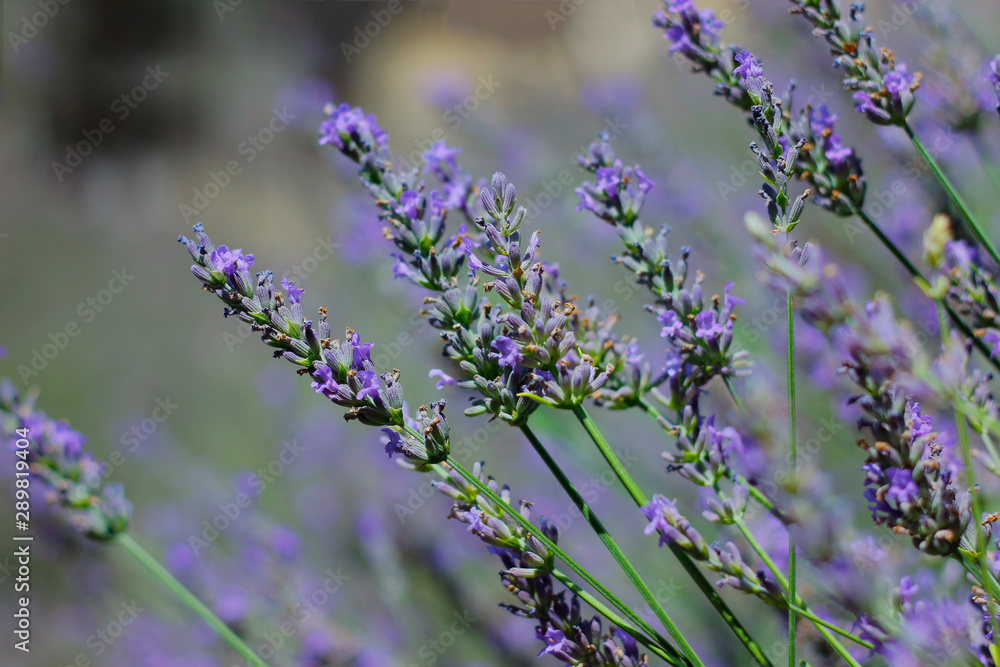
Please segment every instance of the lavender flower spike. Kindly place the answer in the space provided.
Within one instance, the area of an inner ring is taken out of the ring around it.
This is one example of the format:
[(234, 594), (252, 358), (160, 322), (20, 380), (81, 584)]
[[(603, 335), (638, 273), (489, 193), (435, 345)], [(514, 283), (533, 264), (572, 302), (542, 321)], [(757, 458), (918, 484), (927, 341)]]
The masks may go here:
[(843, 86), (853, 92), (857, 111), (864, 113), (870, 121), (880, 125), (905, 125), (916, 100), (915, 93), (920, 85), (922, 75), (918, 73), (911, 74), (905, 64), (897, 63), (891, 49), (876, 46), (872, 29), (866, 25), (864, 17), (864, 3), (857, 2), (850, 4), (846, 18), (833, 0), (827, 0), (821, 3), (814, 0), (790, 0), (796, 6), (791, 12), (801, 15), (815, 27), (814, 34), (825, 39), (835, 57), (834, 65), (844, 72)]
[(131, 506), (120, 483), (103, 484), (105, 465), (84, 449), (86, 438), (66, 423), (53, 420), (35, 407), (35, 396), (20, 394), (9, 380), (3, 378), (0, 382), (0, 433), (14, 453), (15, 470), (21, 480), (21, 473), (28, 473), (44, 487), (48, 503), (60, 505), (66, 513), (72, 526), (81, 533), (96, 540), (108, 540), (127, 529), (131, 513)]
[[(448, 425), (443, 413), (444, 402), (431, 404), (431, 417), (427, 416), (427, 405), (421, 408), (424, 424), (422, 440), (411, 431), (403, 411), (403, 395), (398, 370), (378, 374), (371, 360), (372, 343), (362, 343), (359, 334), (348, 329), (343, 340), (332, 340), (325, 307), (319, 310), (320, 319), (318, 323), (305, 319), (300, 298), (302, 291), (286, 280), (282, 283), (289, 293), (288, 302), (275, 288), (271, 271), (262, 271), (252, 278), (247, 270), (238, 268), (231, 273), (221, 271), (214, 258), (219, 254), (201, 225), (194, 226), (195, 240), (180, 236), (195, 261), (192, 271), (203, 284), (205, 290), (212, 292), (226, 304), (224, 316), (232, 315), (249, 324), (274, 351), (274, 356), (283, 358), (299, 367), (299, 373), (311, 376), (313, 390), (346, 409), (345, 420), (357, 420), (368, 425), (385, 426), (397, 434), (391, 451), (400, 452), (414, 467), (421, 468), (446, 460), (449, 452)], [(354, 114), (352, 122), (369, 123), (364, 117)]]

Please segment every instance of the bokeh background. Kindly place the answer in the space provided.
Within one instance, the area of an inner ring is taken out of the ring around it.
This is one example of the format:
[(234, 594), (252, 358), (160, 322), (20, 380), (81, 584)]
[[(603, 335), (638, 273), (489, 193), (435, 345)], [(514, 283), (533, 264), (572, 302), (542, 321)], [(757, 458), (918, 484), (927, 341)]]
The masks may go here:
[[(316, 142), (323, 105), (334, 100), (363, 105), (390, 131), (393, 152), (410, 161), (434, 138), (462, 148), (465, 169), (483, 177), (501, 169), (517, 186), (520, 203), (534, 202), (545, 255), (575, 287), (616, 308), (651, 360), (662, 354), (657, 326), (621, 268), (608, 261), (617, 236), (585, 213), (575, 214), (576, 151), (607, 129), (622, 160), (640, 163), (657, 185), (645, 212), (646, 224), (670, 224), (675, 248), (688, 245), (711, 293), (731, 279), (748, 303), (737, 332), (755, 360), (755, 374), (738, 384), (751, 410), (741, 417), (718, 389), (712, 406), (747, 433), (748, 455), (781, 451), (784, 425), (781, 336), (784, 304), (760, 284), (741, 218), (758, 204), (756, 176), (740, 175), (753, 134), (737, 112), (712, 96), (711, 83), (670, 58), (661, 35), (649, 26), (654, 0), (383, 2), (207, 1), (60, 3), (4, 2), (0, 241), (0, 342), (7, 350), (0, 373), (40, 392), (40, 407), (84, 432), (98, 458), (122, 457), (109, 476), (124, 483), (135, 508), (132, 532), (258, 648), (299, 610), (271, 664), (300, 664), (305, 651), (325, 647), (334, 665), (526, 665), (537, 661), (532, 625), (496, 607), (510, 600), (496, 578), (497, 563), (461, 525), (445, 520), (450, 504), (417, 476), (388, 462), (373, 430), (350, 423), (222, 313), (217, 301), (199, 292), (177, 237), (202, 220), (215, 241), (244, 249), (277, 274), (302, 271), (308, 306), (328, 305), (335, 330), (350, 326), (377, 343), (385, 366), (401, 368), (411, 405), (447, 397), (456, 449), (463, 461), (486, 459), (489, 470), (561, 527), (567, 548), (627, 592), (614, 566), (515, 431), (461, 416), (462, 390), (437, 390), (426, 371), (442, 364), (439, 342), (417, 316), (421, 291), (391, 278), (388, 242), (349, 164)], [(236, 658), (115, 546), (86, 543), (39, 510), (33, 577), (34, 642), (30, 657), (12, 650), (5, 611), (0, 664), (13, 665), (236, 665)], [(853, 112), (825, 51), (780, 0), (717, 0), (728, 38), (755, 52), (776, 82), (798, 81), (800, 99), (827, 104), (839, 114), (841, 135), (863, 157), (872, 192), (884, 196), (882, 224), (914, 253), (936, 195), (905, 174), (912, 156), (901, 135), (878, 131)], [(892, 551), (910, 548), (871, 528), (861, 496), (853, 422), (828, 357), (802, 334), (800, 442), (831, 429), (804, 463), (815, 500), (801, 508), (820, 546), (840, 540)], [(598, 506), (695, 645), (719, 664), (741, 664), (740, 649), (667, 554), (642, 535), (643, 523), (568, 417), (539, 411), (538, 430)], [(840, 221), (810, 207), (802, 236), (820, 239), (847, 269), (860, 294), (896, 291), (907, 314), (933, 336), (935, 317), (912, 297), (904, 275), (872, 237), (851, 235)], [(666, 475), (658, 453), (672, 444), (635, 415), (601, 413), (597, 417), (644, 487), (699, 504), (690, 487)], [(977, 165), (979, 152), (997, 150), (945, 131), (917, 110), (976, 209), (997, 224), (997, 198)], [(883, 35), (917, 69), (938, 57), (914, 20), (892, 21), (899, 2), (872, 2), (870, 21), (886, 20)], [(950, 3), (991, 51), (1000, 47), (998, 7), (969, 0)], [(781, 614), (760, 613), (759, 603), (726, 593), (765, 645), (781, 648)], [(189, 541), (246, 490), (255, 501), (197, 553)], [(862, 552), (852, 574), (863, 588), (887, 585)], [(13, 603), (8, 545), (0, 548), (3, 609)], [(970, 81), (980, 79), (972, 34), (960, 70)], [(33, 30), (24, 22), (47, 7), (52, 15)], [(271, 465), (263, 488), (247, 476)], [(9, 517), (12, 493), (2, 493), (0, 506)], [(931, 78), (924, 89), (948, 96)], [(802, 587), (823, 589), (808, 573)], [(239, 173), (221, 176), (234, 161)]]

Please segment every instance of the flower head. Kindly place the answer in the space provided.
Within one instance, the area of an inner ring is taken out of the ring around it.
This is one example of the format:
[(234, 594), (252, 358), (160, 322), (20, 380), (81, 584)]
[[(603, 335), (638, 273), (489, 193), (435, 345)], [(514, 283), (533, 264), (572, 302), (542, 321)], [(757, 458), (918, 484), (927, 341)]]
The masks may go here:
[(211, 261), (218, 269), (224, 272), (227, 276), (231, 276), (238, 271), (248, 271), (253, 264), (255, 258), (253, 254), (245, 255), (241, 249), (235, 249), (231, 250), (225, 245), (220, 245), (213, 250), (211, 254)]
[(305, 291), (296, 287), (293, 281), (289, 281), (287, 277), (283, 277), (281, 283), (282, 288), (285, 289), (290, 303), (295, 304), (300, 303), (301, 296)]

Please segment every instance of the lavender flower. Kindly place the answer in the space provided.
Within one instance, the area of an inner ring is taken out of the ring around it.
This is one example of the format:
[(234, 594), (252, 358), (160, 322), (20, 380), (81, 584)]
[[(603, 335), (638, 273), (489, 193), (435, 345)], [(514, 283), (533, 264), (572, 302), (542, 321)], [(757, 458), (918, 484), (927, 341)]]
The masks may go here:
[(873, 32), (864, 22), (864, 3), (851, 3), (846, 17), (842, 16), (839, 7), (831, 0), (820, 3), (809, 0), (791, 0), (795, 7), (793, 13), (801, 15), (815, 27), (814, 34), (825, 39), (835, 57), (834, 64), (844, 72), (844, 86), (853, 92), (853, 98), (857, 103), (856, 110), (863, 113), (873, 122), (880, 125), (903, 125), (915, 102), (915, 92), (920, 85), (921, 73), (910, 74), (905, 64), (896, 63), (894, 53), (885, 47), (876, 47)]
[[(615, 226), (626, 249), (626, 255), (611, 258), (634, 273), (638, 283), (646, 286), (656, 299), (653, 310), (662, 326), (661, 334), (681, 356), (682, 373), (677, 377), (677, 390), (689, 397), (715, 376), (734, 377), (745, 373), (747, 353), (732, 350), (732, 331), (735, 307), (743, 301), (730, 294), (731, 284), (727, 285), (725, 297), (712, 296), (710, 305), (705, 303), (700, 274), (690, 289), (687, 284), (689, 248), (682, 247), (676, 266), (668, 259), (666, 226), (655, 237), (639, 218), (645, 194), (651, 186), (639, 167), (623, 167), (604, 137), (590, 145), (586, 154), (577, 156), (579, 165), (597, 177), (597, 183), (584, 183), (577, 191), (586, 209), (590, 210), (599, 218)], [(670, 375), (666, 371), (643, 386), (646, 392), (664, 382)], [(621, 176), (602, 182), (602, 172), (608, 169)], [(642, 394), (633, 391), (627, 395), (633, 404)], [(689, 399), (678, 395), (675, 405), (682, 406)], [(612, 375), (613, 388), (619, 380)], [(623, 402), (615, 407), (627, 407)]]
[(842, 371), (862, 393), (855, 401), (864, 413), (858, 427), (871, 435), (858, 443), (869, 456), (864, 465), (866, 494), (874, 520), (911, 537), (916, 548), (933, 555), (950, 555), (956, 551), (971, 519), (969, 499), (956, 488), (956, 469), (943, 459), (937, 433), (929, 431), (929, 421), (909, 395), (911, 389), (925, 390), (913, 377), (914, 369), (927, 364), (917, 359), (909, 327), (896, 320), (886, 296), (880, 296), (860, 309), (849, 299), (832, 266), (825, 265), (816, 249), (794, 261), (778, 249), (776, 242), (763, 225), (750, 225), (751, 231), (763, 247), (768, 268), (783, 281), (784, 287), (800, 298), (803, 315), (828, 336), (834, 346), (846, 356)]
[(989, 72), (986, 79), (993, 87), (997, 97), (997, 111), (1000, 115), (1000, 55), (998, 55), (989, 62)]
[[(845, 146), (833, 126), (835, 116), (823, 107), (815, 109), (807, 105), (796, 111), (793, 102), (794, 84), (790, 84), (785, 97), (780, 100), (774, 96), (773, 86), (764, 76), (763, 69), (753, 55), (738, 46), (719, 44), (717, 33), (713, 41), (702, 43), (701, 52), (682, 52), (697, 72), (703, 72), (716, 82), (716, 92), (736, 107), (747, 113), (748, 118), (764, 139), (765, 152), (770, 152), (772, 158), (788, 158), (786, 154), (791, 147), (796, 148), (796, 159), (786, 161), (792, 164), (794, 177), (805, 180), (809, 184), (815, 203), (841, 216), (854, 215), (864, 207), (866, 185), (860, 161), (852, 148)], [(672, 9), (672, 3), (665, 3), (668, 11), (654, 15), (654, 27), (668, 28), (684, 24), (681, 15)]]
[(27, 473), (44, 488), (46, 503), (60, 505), (73, 528), (82, 534), (96, 540), (110, 540), (127, 529), (132, 509), (120, 483), (103, 484), (107, 466), (85, 450), (86, 438), (66, 423), (53, 420), (35, 406), (35, 395), (20, 393), (9, 380), (3, 378), (0, 382), (0, 432), (14, 456), (14, 467), (20, 480)]
[[(553, 556), (545, 546), (495, 506), (455, 471), (450, 471), (448, 479), (432, 483), (438, 490), (455, 501), (450, 517), (467, 525), (469, 530), (490, 547), (490, 551), (501, 559), (505, 568), (500, 574), (503, 585), (517, 597), (517, 604), (500, 605), (516, 616), (537, 621), (536, 636), (545, 644), (538, 656), (549, 655), (569, 664), (590, 664), (604, 666), (636, 667), (646, 664), (645, 656), (640, 656), (635, 641), (626, 634), (619, 632), (616, 640), (616, 632), (603, 635), (599, 619), (582, 619), (579, 600), (567, 590), (555, 591), (553, 577)], [(510, 502), (511, 490), (484, 476), (481, 463), (477, 463), (472, 471), (506, 502)], [(542, 521), (541, 532), (553, 542), (559, 541), (557, 527)], [(526, 518), (530, 517), (530, 503), (521, 501), (521, 513)]]
[(757, 571), (744, 562), (736, 545), (729, 541), (725, 546), (709, 545), (700, 534), (677, 509), (675, 502), (657, 493), (642, 510), (649, 522), (645, 530), (646, 535), (658, 533), (660, 537), (660, 545), (673, 544), (710, 570), (723, 575), (717, 585), (722, 586), (727, 585), (746, 593), (754, 595), (769, 604), (781, 607), (786, 605), (780, 588), (763, 570)]
[[(181, 237), (195, 261), (192, 271), (208, 291), (215, 293), (226, 305), (224, 316), (234, 315), (260, 333), (263, 341), (276, 350), (274, 354), (300, 367), (300, 372), (311, 376), (313, 390), (346, 409), (345, 418), (376, 426), (388, 426), (402, 431), (407, 428), (403, 408), (403, 398), (398, 369), (379, 375), (371, 360), (372, 343), (362, 343), (357, 332), (347, 330), (344, 341), (331, 339), (326, 309), (321, 307), (319, 323), (305, 319), (298, 296), (287, 305), (282, 295), (274, 289), (273, 276), (268, 270), (258, 273), (255, 281), (244, 268), (225, 275), (215, 264), (216, 249), (200, 224), (195, 226), (196, 241)], [(433, 404), (435, 426), (424, 434), (422, 442), (407, 434), (398, 450), (411, 463), (419, 468), (443, 461), (449, 453), (447, 420), (443, 416), (443, 403)], [(292, 284), (285, 281), (286, 289)]]

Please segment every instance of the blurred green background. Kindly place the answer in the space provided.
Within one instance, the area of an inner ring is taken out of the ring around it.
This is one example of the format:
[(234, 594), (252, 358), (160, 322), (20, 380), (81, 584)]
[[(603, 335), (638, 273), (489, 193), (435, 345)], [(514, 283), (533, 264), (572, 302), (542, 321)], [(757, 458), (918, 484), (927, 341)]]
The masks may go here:
[[(461, 416), (462, 390), (436, 390), (426, 370), (443, 364), (438, 340), (416, 317), (421, 291), (391, 278), (388, 243), (349, 166), (315, 141), (324, 103), (360, 104), (390, 131), (393, 153), (406, 157), (444, 135), (477, 177), (502, 169), (517, 186), (520, 200), (544, 205), (532, 224), (543, 230), (543, 252), (580, 293), (611, 300), (652, 361), (659, 358), (658, 328), (621, 269), (607, 261), (618, 239), (586, 214), (575, 214), (576, 152), (606, 127), (621, 129), (614, 148), (625, 162), (638, 162), (658, 185), (645, 222), (671, 224), (674, 246), (693, 246), (693, 266), (705, 270), (709, 294), (733, 279), (760, 336), (737, 327), (756, 364), (754, 377), (740, 383), (753, 415), (743, 422), (763, 449), (780, 448), (784, 422), (781, 353), (769, 344), (784, 308), (757, 280), (741, 213), (758, 205), (756, 179), (734, 180), (752, 136), (739, 114), (711, 95), (711, 83), (668, 58), (667, 45), (650, 25), (653, 0), (406, 2), (392, 8), (382, 2), (83, 2), (70, 0), (33, 32), (25, 24), (46, 2), (6, 2), (0, 158), (4, 207), (0, 215), (0, 341), (9, 350), (0, 367), (20, 388), (37, 387), (41, 408), (85, 433), (96, 456), (124, 455), (111, 477), (124, 483), (135, 508), (134, 534), (159, 555), (173, 536), (194, 533), (232, 497), (239, 475), (274, 461), (284, 441), (295, 439), (306, 451), (257, 498), (257, 511), (300, 532), (304, 560), (319, 573), (340, 566), (350, 577), (321, 614), (344, 633), (346, 647), (378, 647), (373, 664), (429, 664), (420, 649), (450, 626), (453, 613), (468, 611), (479, 620), (435, 661), (444, 665), (529, 664), (538, 650), (530, 621), (510, 618), (495, 603), (509, 600), (494, 576), (499, 565), (460, 524), (444, 521), (450, 503), (430, 493), (411, 514), (399, 509), (421, 495), (421, 479), (386, 462), (375, 432), (343, 419), (251, 337), (241, 337), (216, 300), (198, 290), (177, 237), (202, 220), (214, 241), (256, 253), (258, 268), (304, 272), (307, 308), (328, 304), (334, 330), (353, 327), (402, 372), (411, 407), (445, 395), (456, 439), (479, 437), (467, 454), (536, 505), (536, 515), (560, 518), (571, 508), (515, 434)], [(83, 653), (96, 664), (129, 664), (122, 640), (97, 657), (86, 638), (114, 618), (122, 601), (135, 599), (184, 635), (197, 624), (113, 546), (87, 545), (36, 513), (32, 655), (12, 651), (6, 612), (0, 662), (5, 665), (64, 665)], [(883, 191), (909, 158), (902, 143), (880, 144), (877, 131), (852, 112), (822, 46), (778, 0), (719, 0), (714, 9), (728, 22), (724, 37), (755, 51), (775, 81), (798, 80), (803, 99), (815, 94), (840, 113), (839, 131), (864, 159), (872, 192)], [(644, 523), (607, 477), (594, 485), (599, 507), (695, 642), (720, 664), (740, 664), (740, 651), (666, 553), (640, 534)], [(852, 418), (806, 377), (801, 396), (803, 441), (831, 417), (846, 427), (806, 465), (827, 470), (837, 492), (850, 498), (843, 521), (870, 530), (861, 500)], [(819, 238), (850, 270), (863, 293), (906, 285), (903, 274), (871, 240), (849, 240), (840, 221), (810, 207), (802, 236)], [(697, 503), (689, 487), (665, 475), (659, 453), (672, 444), (635, 415), (598, 413), (613, 443), (635, 455), (634, 473), (646, 488)], [(593, 482), (603, 469), (567, 415), (542, 414), (537, 427), (580, 483)], [(904, 219), (894, 233), (915, 253), (927, 219), (915, 211), (929, 200), (912, 188), (887, 207)], [(579, 520), (567, 521), (564, 542), (626, 591), (608, 558)], [(782, 638), (781, 616), (759, 613), (759, 603), (726, 593), (767, 645)], [(912, 20), (883, 36), (917, 66), (927, 54)], [(997, 201), (979, 175), (962, 184), (978, 211), (996, 211)], [(999, 25), (998, 8), (970, 0), (960, 4), (977, 25)], [(942, 159), (958, 169), (975, 154), (958, 137)], [(874, 2), (869, 19), (892, 18), (893, 3)], [(738, 422), (724, 393), (716, 390), (712, 405)], [(12, 582), (3, 571), (3, 606), (12, 604)], [(12, 494), (3, 493), (0, 505), (9, 516)], [(572, 174), (572, 185), (556, 187), (563, 171)], [(887, 549), (907, 548), (881, 536)], [(220, 176), (234, 160), (239, 173)]]

